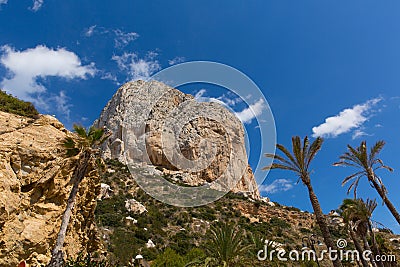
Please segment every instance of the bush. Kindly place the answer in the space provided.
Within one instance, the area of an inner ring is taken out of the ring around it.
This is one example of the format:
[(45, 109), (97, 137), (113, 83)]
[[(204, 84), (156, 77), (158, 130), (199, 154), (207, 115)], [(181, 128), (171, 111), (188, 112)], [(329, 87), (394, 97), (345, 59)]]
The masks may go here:
[(186, 231), (181, 231), (176, 234), (170, 238), (170, 242), (169, 246), (173, 249), (178, 253), (182, 255), (184, 255), (190, 251), (193, 247), (194, 245), (192, 244), (194, 240), (192, 236)]
[(87, 254), (85, 257), (82, 253), (78, 254), (78, 255), (76, 259), (68, 259), (67, 264), (66, 262), (65, 267), (109, 267), (112, 265), (109, 265), (106, 261), (102, 260), (96, 260), (92, 258), (90, 254)]
[(184, 256), (186, 264), (194, 261), (200, 259), (205, 258), (206, 254), (205, 253), (202, 249), (197, 248), (193, 248)]
[(8, 94), (1, 90), (0, 91), (0, 111), (11, 113), (27, 117), (33, 118), (37, 118), (39, 113), (33, 105), (32, 103), (23, 101), (16, 98)]
[(307, 228), (303, 228), (303, 227), (299, 229), (300, 232), (304, 234), (308, 234), (311, 233), (311, 230)]
[(119, 261), (123, 264), (127, 264), (135, 255), (139, 254), (140, 248), (144, 246), (145, 242), (135, 238), (135, 233), (122, 228), (117, 228), (111, 236), (111, 251)]
[(277, 227), (282, 229), (283, 228), (289, 228), (292, 226), (289, 224), (284, 220), (277, 217), (274, 217), (270, 219), (270, 222), (269, 222), (272, 227)]
[(103, 226), (111, 226), (115, 227), (122, 226), (124, 222), (123, 221), (127, 213), (125, 206), (125, 201), (126, 197), (123, 195), (116, 195), (109, 199), (105, 199), (97, 202), (97, 205), (95, 213), (97, 217), (98, 222)]
[(185, 265), (185, 261), (183, 257), (170, 248), (167, 248), (163, 253), (158, 255), (155, 261), (153, 262), (152, 267), (162, 267), (166, 266), (171, 267), (184, 267)]

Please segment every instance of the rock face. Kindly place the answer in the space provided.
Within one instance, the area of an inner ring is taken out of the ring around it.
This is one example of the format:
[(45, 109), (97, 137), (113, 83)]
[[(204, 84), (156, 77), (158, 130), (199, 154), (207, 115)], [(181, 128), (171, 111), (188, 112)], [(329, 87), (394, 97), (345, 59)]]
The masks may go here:
[[(159, 82), (150, 82), (137, 81), (125, 84), (119, 89), (103, 110), (100, 117), (94, 125), (98, 127), (106, 127), (114, 133), (103, 146), (104, 158), (118, 158), (121, 162), (126, 163), (126, 157), (133, 158), (137, 161), (156, 166), (163, 174), (168, 176), (173, 180), (179, 180), (187, 184), (196, 186), (214, 181), (223, 175), (228, 176), (233, 176), (238, 173), (242, 174), (241, 178), (232, 191), (237, 192), (245, 192), (254, 199), (259, 199), (259, 194), (252, 170), (248, 165), (244, 145), (244, 131), (242, 123), (230, 112), (217, 103), (198, 103), (192, 95), (188, 95)], [(197, 169), (190, 165), (192, 161), (201, 162), (206, 162), (203, 167)], [(237, 150), (245, 152), (239, 155), (232, 156)], [(185, 166), (176, 166), (187, 161)], [(170, 144), (176, 140), (176, 147)], [(182, 125), (176, 127), (177, 123)]]
[[(60, 226), (62, 217), (72, 185), (70, 180), (77, 158), (66, 159), (62, 148), (59, 144), (61, 140), (65, 138), (67, 131), (61, 123), (53, 117), (41, 115), (39, 119), (35, 120), (7, 113), (0, 112), (0, 254), (0, 266), (17, 266), (20, 261), (24, 260), (31, 266), (39, 266), (47, 263), (50, 259), (52, 246), (53, 246)], [(99, 178), (95, 170), (90, 170), (88, 175), (81, 183), (76, 203), (67, 233), (65, 248), (67, 256), (75, 255), (81, 251), (92, 251), (97, 249), (97, 239), (95, 234), (94, 211), (96, 204), (96, 196), (100, 193)]]

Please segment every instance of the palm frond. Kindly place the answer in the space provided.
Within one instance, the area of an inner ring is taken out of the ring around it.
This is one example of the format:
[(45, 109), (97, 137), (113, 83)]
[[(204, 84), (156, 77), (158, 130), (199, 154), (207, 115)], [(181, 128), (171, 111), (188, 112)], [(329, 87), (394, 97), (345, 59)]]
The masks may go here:
[(100, 128), (90, 127), (88, 137), (92, 146), (100, 144), (99, 143), (101, 139), (102, 141), (102, 139), (104, 135), (104, 129)]
[(275, 160), (280, 161), (278, 162), (284, 165), (288, 166), (294, 169), (297, 169), (297, 167), (294, 163), (289, 160), (288, 160), (283, 157), (276, 154), (274, 154), (266, 153), (265, 156), (269, 158), (273, 158)]
[(361, 176), (358, 176), (350, 185), (347, 191), (347, 194), (349, 194), (353, 188), (354, 195), (354, 198), (358, 197), (357, 196), (357, 190), (358, 186)]
[(304, 168), (304, 161), (302, 157), (302, 150), (301, 141), (299, 136), (296, 136), (292, 137), (292, 151), (295, 159), (300, 170), (303, 170)]
[(308, 169), (311, 162), (315, 157), (318, 152), (321, 148), (323, 143), (323, 138), (319, 137), (318, 136), (311, 145), (309, 150), (307, 154), (306, 161), (306, 165), (304, 166)]
[(65, 153), (67, 157), (72, 157), (77, 155), (78, 153), (79, 155), (80, 150), (76, 145), (76, 144), (75, 140), (71, 137), (66, 137), (62, 142), (62, 144), (65, 148)]
[(377, 204), (376, 199), (371, 200), (371, 199), (368, 198), (365, 203), (366, 203), (366, 206), (370, 214), (372, 215), (373, 212), (377, 206)]
[(355, 155), (350, 152), (347, 152), (345, 153), (338, 158), (342, 161), (352, 162), (356, 165), (360, 167), (363, 167), (363, 165), (361, 161), (360, 160), (357, 155)]
[(271, 165), (263, 167), (263, 171), (264, 170), (276, 169), (289, 170), (293, 171), (297, 173), (299, 172), (298, 169), (296, 169), (286, 165), (277, 163), (272, 163)]
[(360, 176), (364, 175), (364, 171), (359, 171), (359, 172), (352, 174), (346, 177), (342, 182), (342, 186), (343, 186), (349, 181), (355, 177), (358, 176)]
[(293, 156), (289, 151), (287, 148), (280, 144), (277, 144), (276, 147), (283, 153), (284, 153), (287, 158), (295, 165), (299, 168), (301, 167), (297, 164), (297, 162)]
[(385, 165), (381, 159), (376, 159), (371, 163), (376, 164), (374, 163), (379, 163), (379, 167), (378, 165), (375, 169), (379, 169), (382, 168), (386, 169), (391, 172), (393, 172), (393, 168), (389, 167), (390, 166)]
[(380, 140), (376, 142), (372, 148), (371, 146), (370, 153), (370, 160), (371, 160), (370, 164), (371, 166), (376, 157), (378, 155), (385, 145), (385, 141), (381, 140)]
[(336, 162), (331, 165), (336, 166), (342, 166), (357, 167), (358, 169), (359, 165), (356, 164), (348, 161), (341, 160), (341, 161)]
[(306, 159), (308, 155), (310, 150), (309, 149), (309, 141), (308, 136), (305, 136), (303, 140), (303, 144), (301, 156), (302, 156), (301, 162), (302, 161), (305, 166), (304, 162), (305, 163), (306, 163)]
[(82, 138), (86, 138), (88, 137), (86, 129), (82, 126), (80, 125), (74, 124), (76, 125), (73, 125), (74, 132), (79, 136)]

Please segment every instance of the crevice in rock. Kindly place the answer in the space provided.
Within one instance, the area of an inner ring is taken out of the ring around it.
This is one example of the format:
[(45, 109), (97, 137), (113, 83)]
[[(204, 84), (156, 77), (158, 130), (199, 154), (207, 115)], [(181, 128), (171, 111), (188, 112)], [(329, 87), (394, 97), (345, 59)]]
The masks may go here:
[(25, 193), (30, 191), (35, 187), (36, 183), (35, 181), (34, 183), (26, 184), (28, 185), (23, 185), (21, 188), (21, 192)]

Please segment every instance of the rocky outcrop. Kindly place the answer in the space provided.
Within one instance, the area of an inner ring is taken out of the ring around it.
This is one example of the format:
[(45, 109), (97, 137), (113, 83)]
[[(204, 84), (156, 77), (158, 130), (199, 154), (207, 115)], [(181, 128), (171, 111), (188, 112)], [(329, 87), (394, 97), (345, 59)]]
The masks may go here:
[[(196, 186), (214, 181), (222, 176), (232, 177), (240, 173), (242, 177), (232, 191), (237, 192), (246, 192), (252, 198), (259, 199), (259, 194), (252, 170), (248, 165), (244, 147), (244, 131), (242, 123), (227, 109), (216, 103), (198, 103), (192, 95), (185, 94), (164, 84), (157, 82), (150, 82), (137, 81), (125, 84), (119, 89), (103, 110), (99, 119), (95, 122), (94, 126), (107, 128), (114, 133), (103, 146), (104, 158), (115, 158), (126, 164), (127, 158), (152, 165), (158, 166), (164, 175), (168, 175), (173, 180), (179, 180), (187, 184)], [(193, 168), (192, 162), (205, 162), (203, 168)], [(170, 144), (176, 141), (176, 147)], [(243, 150), (242, 154), (235, 152)], [(175, 125), (180, 123), (179, 128)]]
[(139, 202), (134, 199), (127, 199), (125, 202), (125, 207), (127, 210), (127, 211), (138, 214), (143, 214), (141, 213), (147, 212), (147, 211), (146, 207)]
[[(30, 266), (39, 266), (48, 262), (50, 258), (50, 253), (60, 226), (62, 217), (72, 185), (70, 181), (77, 158), (65, 159), (63, 148), (59, 145), (68, 132), (60, 122), (51, 116), (42, 115), (36, 120), (7, 113), (0, 112), (0, 254), (0, 266), (15, 266), (24, 259)], [(67, 256), (72, 256), (81, 251), (91, 251), (96, 249), (98, 245), (96, 235), (94, 219), (94, 211), (96, 204), (96, 197), (100, 191), (99, 177), (95, 170), (90, 170), (86, 178), (81, 182), (78, 197), (67, 233), (65, 248)]]

